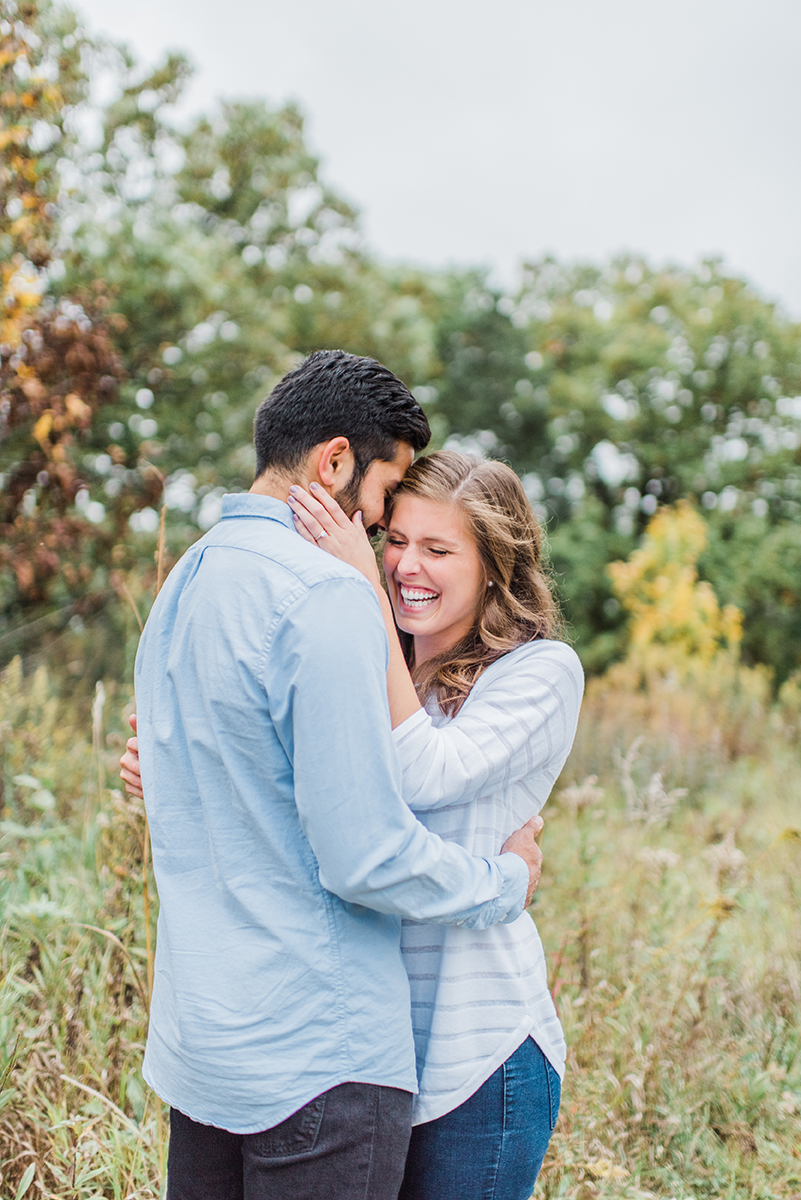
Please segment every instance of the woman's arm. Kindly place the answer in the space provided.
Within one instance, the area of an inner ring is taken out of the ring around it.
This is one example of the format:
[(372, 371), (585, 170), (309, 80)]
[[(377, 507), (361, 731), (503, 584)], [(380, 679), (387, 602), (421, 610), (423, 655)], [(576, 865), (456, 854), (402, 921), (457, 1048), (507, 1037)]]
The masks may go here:
[(535, 642), (499, 660), (481, 677), (459, 713), (444, 725), (436, 726), (425, 711), (415, 714), (395, 730), (394, 738), (403, 773), (402, 796), (418, 812), (469, 802), (495, 788), (505, 787), (545, 769), (556, 778), (572, 746), (583, 688), (583, 675), (576, 653), (560, 642)]
[(290, 489), (289, 502), (298, 532), (308, 541), (359, 570), (373, 586), (380, 603), (389, 644), (389, 663), (387, 671), (387, 689), (393, 730), (421, 708), (400, 644), (389, 599), (381, 584), (376, 558), (363, 526), (360, 511), (350, 521), (337, 502), (317, 485), (311, 484), (315, 491), (314, 497), (297, 485)]
[[(415, 711), (393, 722), (395, 743), (402, 770), (402, 796), (414, 811), (423, 812), (457, 803), (468, 803), (495, 786), (507, 786), (548, 767), (555, 778), (563, 765), (573, 742), (583, 688), (583, 675), (576, 654), (563, 643), (533, 643), (528, 652), (498, 661), (458, 715), (438, 728), (414, 697)], [(129, 739), (120, 772), (129, 792), (142, 797), (137, 738)], [(395, 635), (405, 679), (411, 682)], [(383, 603), (393, 618), (385, 595)], [(130, 720), (135, 731), (135, 714)], [(405, 698), (400, 696), (399, 710)]]

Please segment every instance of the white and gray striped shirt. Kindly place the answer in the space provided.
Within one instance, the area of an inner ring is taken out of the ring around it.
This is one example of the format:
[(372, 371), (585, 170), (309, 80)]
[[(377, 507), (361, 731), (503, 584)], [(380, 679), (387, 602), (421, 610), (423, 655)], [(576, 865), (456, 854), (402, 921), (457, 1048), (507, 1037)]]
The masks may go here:
[[(541, 639), (518, 648), (494, 663), (480, 676), (458, 714), (451, 720), (433, 703), (406, 720), (393, 731), (403, 773), (403, 795), (424, 825), (447, 840), (458, 842), (476, 856), (496, 856), (507, 837), (542, 808), (572, 746), (583, 689), (583, 672), (576, 653), (563, 643)], [(564, 1075), (565, 1041), (547, 984), (544, 954), (535, 923), (525, 912), (515, 922), (480, 931), (403, 921), (402, 948), (410, 984), (420, 1094), (416, 1099), (415, 1124), (439, 1118), (468, 1099), (530, 1035), (559, 1073)]]

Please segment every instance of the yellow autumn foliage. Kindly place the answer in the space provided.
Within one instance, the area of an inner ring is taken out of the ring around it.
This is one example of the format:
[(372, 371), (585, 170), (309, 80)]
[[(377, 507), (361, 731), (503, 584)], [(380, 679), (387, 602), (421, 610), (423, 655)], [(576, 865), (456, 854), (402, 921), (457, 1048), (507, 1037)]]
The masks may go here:
[(763, 665), (750, 666), (741, 662), (742, 613), (733, 605), (722, 606), (710, 584), (698, 578), (697, 563), (708, 539), (704, 520), (689, 502), (681, 501), (675, 506), (661, 508), (649, 523), (640, 546), (627, 561), (609, 565), (615, 593), (630, 616), (628, 653), (623, 661), (613, 664), (603, 676), (588, 680), (581, 728), (573, 757), (581, 759), (584, 739), (606, 745), (629, 746), (636, 735), (646, 737), (655, 770), (663, 770), (667, 762), (683, 765), (675, 780), (681, 785), (692, 784), (706, 773), (705, 758), (722, 753), (726, 759), (758, 753), (767, 724), (780, 720), (790, 727), (801, 721), (793, 706), (800, 692), (797, 685), (787, 687), (780, 718), (772, 709), (772, 672)]
[[(50, 259), (51, 208), (58, 191), (58, 179), (52, 156), (35, 148), (32, 135), (38, 122), (60, 130), (65, 99), (59, 86), (50, 81), (40, 62), (45, 53), (40, 38), (32, 27), (37, 8), (29, 5), (14, 23), (4, 21), (0, 36), (0, 88), (3, 112), (0, 133), (0, 192), (4, 198), (0, 210), (0, 231), (5, 243), (0, 284), (0, 342), (15, 349), (20, 346), (28, 316), (39, 307), (46, 280), (42, 269)], [(21, 74), (15, 70), (20, 63), (26, 68)]]
[(698, 579), (697, 562), (708, 540), (705, 522), (689, 502), (680, 500), (674, 508), (661, 508), (648, 525), (642, 544), (627, 561), (610, 564), (609, 571), (617, 597), (630, 615), (630, 654), (653, 665), (667, 656), (674, 666), (677, 659), (692, 658), (707, 663), (721, 654), (736, 656), (742, 636), (742, 614), (733, 604), (721, 607), (711, 585)]
[(35, 311), (41, 302), (43, 287), (43, 280), (40, 273), (18, 253), (11, 262), (2, 264), (0, 271), (0, 341), (15, 348), (20, 345), (27, 315)]

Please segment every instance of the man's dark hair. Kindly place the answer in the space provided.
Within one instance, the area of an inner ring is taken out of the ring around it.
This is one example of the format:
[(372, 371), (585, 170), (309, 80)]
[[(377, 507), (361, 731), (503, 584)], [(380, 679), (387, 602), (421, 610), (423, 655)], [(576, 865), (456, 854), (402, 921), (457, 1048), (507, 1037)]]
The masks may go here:
[(302, 463), (315, 446), (339, 436), (348, 438), (354, 456), (355, 468), (352, 484), (358, 484), (374, 460), (393, 461), (399, 441), (408, 443), (417, 451), (424, 449), (430, 439), (431, 430), (424, 412), (403, 382), (376, 360), (347, 353), (341, 350), (322, 350), (312, 354), (278, 383), (258, 408), (254, 422), (254, 441), (257, 458), (257, 477), (270, 467), (290, 472)]

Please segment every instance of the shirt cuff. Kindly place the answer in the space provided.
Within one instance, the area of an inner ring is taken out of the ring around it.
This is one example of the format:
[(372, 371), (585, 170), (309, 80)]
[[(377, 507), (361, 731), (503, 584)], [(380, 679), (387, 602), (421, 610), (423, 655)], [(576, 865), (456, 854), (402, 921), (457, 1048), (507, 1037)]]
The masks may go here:
[(519, 917), (525, 909), (529, 880), (529, 871), (526, 863), (520, 856), (512, 852), (506, 852), (494, 858), (503, 876), (502, 890), (497, 902), (499, 913), (506, 915), (499, 916), (499, 922), (505, 924), (511, 923)]

